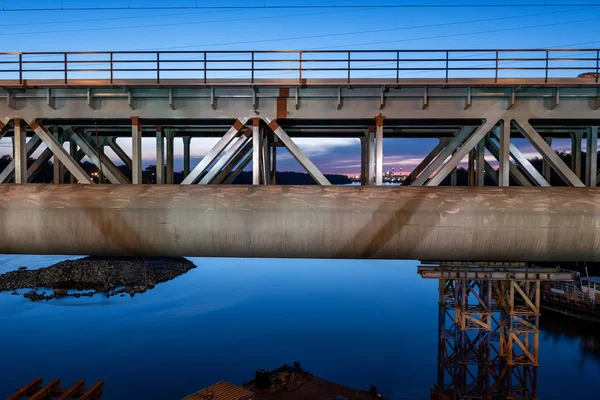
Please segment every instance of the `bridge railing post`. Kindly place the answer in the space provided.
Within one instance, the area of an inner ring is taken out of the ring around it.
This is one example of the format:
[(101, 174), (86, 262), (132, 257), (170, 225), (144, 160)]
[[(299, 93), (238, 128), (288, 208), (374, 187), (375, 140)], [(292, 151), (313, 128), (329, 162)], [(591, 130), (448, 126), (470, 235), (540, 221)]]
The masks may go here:
[(400, 64), (400, 51), (397, 51), (396, 54), (396, 83), (398, 86), (399, 82), (399, 78), (400, 68), (399, 70)]
[(251, 53), (251, 83), (254, 84), (255, 72), (255, 53), (253, 50)]
[(64, 83), (67, 84), (68, 82), (68, 56), (66, 52), (64, 54)]
[(550, 51), (546, 50), (545, 71), (545, 83), (548, 83), (549, 73), (549, 52)]
[(22, 58), (23, 54), (21, 53), (19, 53), (19, 84), (22, 85), (23, 83), (23, 62)]
[(596, 83), (598, 83), (598, 75), (600, 75), (600, 50), (597, 50), (596, 53)]
[(447, 85), (449, 78), (449, 51), (446, 51), (445, 71), (445, 81)]
[(495, 58), (495, 83), (498, 83), (499, 67), (499, 51), (496, 51)]
[(203, 53), (204, 62), (203, 63), (203, 79), (205, 85), (207, 82), (207, 53), (205, 50)]
[(347, 82), (348, 86), (350, 85), (351, 73), (351, 53), (349, 50), (347, 53)]
[(156, 65), (157, 71), (156, 69), (157, 77), (157, 84), (161, 83), (160, 82), (160, 52), (156, 52)]
[(303, 53), (301, 50), (299, 53), (299, 84), (302, 84), (303, 74)]
[(111, 52), (110, 55), (110, 83), (113, 84), (114, 82), (114, 65), (113, 61), (114, 53)]

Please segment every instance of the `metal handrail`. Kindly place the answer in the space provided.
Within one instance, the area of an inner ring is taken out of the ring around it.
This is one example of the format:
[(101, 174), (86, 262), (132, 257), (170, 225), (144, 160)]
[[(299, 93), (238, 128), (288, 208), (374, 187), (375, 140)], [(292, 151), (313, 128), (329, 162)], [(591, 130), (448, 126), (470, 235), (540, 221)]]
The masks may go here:
[[(469, 72), (486, 71), (491, 72), (490, 82), (498, 83), (502, 71), (522, 71), (530, 73), (534, 72), (547, 83), (552, 79), (552, 73), (558, 71), (577, 71), (595, 74), (594, 83), (598, 84), (600, 73), (600, 49), (486, 49), (464, 50), (285, 50), (139, 51), (47, 52), (0, 52), (0, 79), (9, 74), (18, 75), (18, 81), (22, 86), (27, 77), (44, 78), (43, 74), (60, 73), (67, 85), (73, 78), (73, 74), (88, 74), (85, 79), (107, 79), (102, 74), (108, 73), (111, 84), (122, 73), (153, 73), (157, 84), (169, 73), (177, 72), (198, 73), (194, 78), (202, 79), (206, 83), (212, 73), (245, 72), (253, 85), (256, 81), (257, 73), (274, 72), (293, 74), (301, 84), (308, 72), (321, 72), (336, 73), (334, 77), (346, 80), (349, 85), (359, 72), (382, 72), (399, 83), (403, 72), (420, 73), (440, 72), (447, 83), (457, 71)], [(473, 62), (490, 64), (466, 65)], [(276, 64), (287, 64), (280, 67)]]

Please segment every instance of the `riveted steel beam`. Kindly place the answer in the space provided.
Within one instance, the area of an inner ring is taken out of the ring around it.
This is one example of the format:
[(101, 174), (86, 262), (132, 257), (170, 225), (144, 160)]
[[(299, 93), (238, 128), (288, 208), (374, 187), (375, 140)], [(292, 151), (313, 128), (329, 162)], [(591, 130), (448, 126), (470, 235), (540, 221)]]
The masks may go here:
[(478, 143), (485, 138), (485, 137), (501, 119), (496, 118), (489, 119), (482, 125), (469, 137), (455, 154), (442, 166), (438, 172), (430, 181), (425, 184), (428, 186), (438, 186), (467, 155), (474, 147)]
[(225, 149), (243, 128), (248, 120), (248, 118), (244, 118), (240, 120), (236, 120), (235, 124), (234, 124), (197, 165), (183, 181), (182, 184), (192, 184), (196, 182), (205, 171), (213, 162)]
[(568, 185), (578, 187), (583, 187), (584, 185), (582, 181), (569, 168), (552, 149), (535, 129), (531, 126), (527, 120), (514, 120), (515, 125), (540, 153), (552, 167), (565, 181)]
[(301, 150), (290, 138), (287, 134), (279, 125), (276, 120), (271, 120), (266, 118), (264, 119), (270, 128), (293, 156), (306, 170), (319, 185), (332, 185), (327, 179)]
[[(15, 161), (13, 158), (0, 174), (0, 183), (6, 183), (10, 182), (10, 180), (14, 178), (15, 166)], [(27, 143), (26, 147), (27, 155), (27, 159), (35, 152), (42, 142), (40, 138), (34, 135)]]
[(459, 132), (438, 155), (425, 169), (411, 184), (413, 186), (420, 186), (424, 184), (430, 177), (444, 162), (448, 157), (452, 155), (471, 133), (473, 131), (469, 128), (462, 128)]
[(102, 170), (102, 172), (111, 183), (116, 184), (125, 184), (129, 183), (125, 176), (104, 153), (98, 152), (94, 145), (86, 138), (80, 135), (72, 129), (68, 129), (67, 131), (72, 141), (80, 148), (96, 167)]
[(55, 139), (53, 135), (48, 132), (46, 128), (35, 120), (33, 120), (28, 124), (44, 143), (52, 152), (54, 156), (65, 166), (70, 173), (74, 175), (78, 182), (82, 184), (92, 184), (93, 182), (77, 161), (75, 161), (59, 142)]

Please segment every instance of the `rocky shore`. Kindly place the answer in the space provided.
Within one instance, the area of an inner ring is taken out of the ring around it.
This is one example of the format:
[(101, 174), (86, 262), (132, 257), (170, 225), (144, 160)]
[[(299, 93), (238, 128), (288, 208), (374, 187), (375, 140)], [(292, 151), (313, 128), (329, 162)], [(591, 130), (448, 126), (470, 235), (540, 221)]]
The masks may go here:
[[(0, 275), (0, 291), (12, 291), (12, 294), (21, 295), (32, 300), (50, 300), (55, 298), (68, 296), (77, 297), (99, 294), (109, 297), (119, 295), (124, 297), (127, 293), (132, 297), (136, 294), (142, 293), (154, 288), (157, 284), (171, 280), (183, 274), (196, 267), (193, 263), (184, 258), (138, 258), (87, 257), (77, 260), (66, 260), (48, 267), (29, 271), (26, 267)], [(37, 288), (51, 289), (52, 293), (40, 292)], [(24, 293), (18, 293), (19, 289), (32, 289)]]

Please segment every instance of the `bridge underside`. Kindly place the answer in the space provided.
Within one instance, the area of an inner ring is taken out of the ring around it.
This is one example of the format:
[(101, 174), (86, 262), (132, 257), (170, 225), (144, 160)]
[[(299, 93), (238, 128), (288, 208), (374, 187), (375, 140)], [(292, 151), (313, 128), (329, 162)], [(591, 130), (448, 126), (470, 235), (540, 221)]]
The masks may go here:
[[(183, 140), (184, 158), (183, 184), (195, 187), (157, 186), (102, 187), (92, 188), (0, 185), (2, 219), (0, 253), (122, 254), (259, 257), (387, 258), (501, 261), (599, 261), (599, 204), (596, 191), (582, 188), (598, 186), (597, 157), (584, 157), (597, 152), (600, 98), (596, 85), (554, 84), (520, 85), (504, 83), (482, 86), (468, 80), (430, 85), (379, 86), (377, 79), (351, 86), (341, 86), (334, 81), (304, 86), (226, 84), (213, 86), (152, 85), (139, 81), (125, 87), (88, 82), (59, 86), (25, 84), (0, 90), (0, 137), (12, 138), (13, 160), (0, 174), (1, 183), (28, 183), (52, 157), (54, 166), (54, 183), (150, 183), (142, 170), (142, 141), (153, 140), (156, 146), (156, 176), (152, 184), (174, 183), (174, 140)], [(277, 148), (285, 147), (319, 185), (328, 186), (331, 182), (295, 142), (297, 138), (355, 138), (360, 148), (360, 183), (364, 186), (383, 185), (385, 138), (439, 139), (402, 184), (406, 186), (437, 186), (445, 182), (457, 186), (457, 167), (468, 158), (468, 191), (420, 191), (415, 188), (357, 188), (319, 189), (307, 187), (271, 190), (245, 187), (207, 188), (195, 184), (230, 184), (245, 168), (251, 169), (253, 185), (276, 185)], [(219, 139), (199, 162), (191, 164), (190, 149), (195, 139), (210, 137)], [(540, 169), (514, 144), (517, 138), (527, 139), (543, 160)], [(571, 162), (568, 166), (551, 146), (554, 138), (571, 140)], [(80, 164), (85, 156), (97, 166), (101, 176), (91, 176)], [(535, 189), (553, 184), (575, 188)], [(119, 159), (111, 159), (104, 152), (109, 147)], [(27, 159), (41, 148), (40, 156), (33, 162)], [(530, 187), (494, 189), (489, 185)]]
[[(247, 167), (253, 168), (253, 184), (275, 184), (277, 147), (286, 147), (319, 184), (328, 184), (327, 179), (294, 142), (295, 138), (358, 138), (361, 146), (361, 183), (365, 185), (382, 184), (384, 138), (434, 138), (440, 141), (412, 172), (404, 184), (438, 186), (465, 159), (469, 159), (469, 183), (483, 187), (487, 175), (496, 185), (549, 186), (552, 174), (558, 175), (561, 184), (572, 186), (596, 186), (598, 174), (596, 157), (588, 157), (582, 166), (582, 143), (589, 154), (597, 151), (600, 97), (596, 86), (566, 86), (546, 84), (534, 86), (499, 85), (471, 86), (464, 79), (459, 83), (436, 86), (377, 86), (377, 79), (352, 86), (335, 86), (335, 80), (308, 87), (278, 87), (273, 84), (248, 86), (231, 84), (212, 87), (183, 87), (166, 82), (157, 87), (134, 81), (124, 88), (90, 82), (86, 88), (75, 83), (61, 87), (27, 85), (0, 91), (0, 136), (13, 137), (14, 162), (0, 176), (0, 182), (25, 183), (34, 176), (35, 170), (27, 171), (26, 160), (39, 146), (48, 150), (42, 153), (43, 162), (54, 156), (57, 161), (55, 182), (92, 183), (93, 179), (78, 168), (79, 160), (86, 156), (107, 174), (107, 181), (114, 183), (142, 183), (142, 138), (156, 140), (156, 166), (165, 164), (164, 141), (166, 137), (166, 173), (159, 168), (157, 183), (173, 183), (173, 141), (184, 140), (184, 183), (230, 183), (235, 174)], [(194, 138), (220, 138), (214, 148), (195, 166), (190, 164), (190, 148)], [(517, 138), (525, 138), (539, 153), (544, 166), (537, 170), (513, 142)], [(572, 162), (568, 167), (551, 148), (554, 138), (571, 140)], [(132, 152), (123, 151), (116, 139), (131, 141)], [(109, 146), (120, 159), (112, 161), (102, 153)], [(118, 171), (116, 164), (126, 164), (128, 171)], [(70, 151), (60, 150), (66, 143), (70, 143)]]

